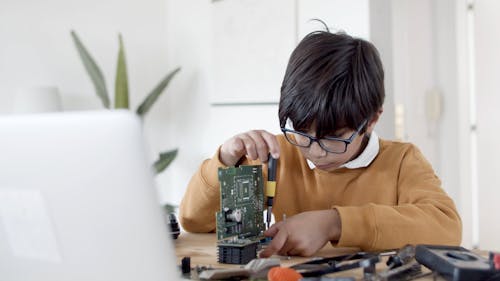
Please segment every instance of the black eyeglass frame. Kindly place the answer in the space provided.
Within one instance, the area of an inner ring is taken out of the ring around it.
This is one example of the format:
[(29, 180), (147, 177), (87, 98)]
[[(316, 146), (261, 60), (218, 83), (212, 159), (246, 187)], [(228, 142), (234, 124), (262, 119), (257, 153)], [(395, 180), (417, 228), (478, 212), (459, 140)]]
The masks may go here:
[[(296, 146), (305, 148), (309, 148), (313, 142), (317, 142), (321, 148), (329, 153), (338, 154), (344, 154), (347, 150), (347, 146), (353, 142), (353, 141), (367, 123), (367, 120), (364, 120), (360, 126), (357, 129), (350, 137), (346, 139), (333, 137), (329, 137), (317, 138), (301, 132), (293, 130), (283, 127), (281, 127), (281, 130), (285, 136), (288, 142)], [(331, 151), (323, 146), (322, 142), (319, 140), (330, 140), (343, 142), (345, 145), (343, 151)], [(298, 134), (302, 136), (307, 137), (309, 141), (308, 145), (300, 145), (291, 141), (287, 136), (287, 132)]]

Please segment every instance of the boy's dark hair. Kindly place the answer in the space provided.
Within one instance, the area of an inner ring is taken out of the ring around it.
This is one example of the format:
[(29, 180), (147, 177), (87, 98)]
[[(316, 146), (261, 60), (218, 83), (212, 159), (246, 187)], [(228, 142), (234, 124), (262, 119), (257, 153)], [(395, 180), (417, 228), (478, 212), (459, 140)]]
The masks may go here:
[[(355, 130), (367, 119), (371, 119), (382, 106), (385, 98), (384, 83), (384, 74), (378, 51), (371, 43), (361, 39), (355, 38), (343, 33), (331, 33), (327, 31), (315, 31), (305, 36), (293, 52), (290, 57), (282, 85), (279, 110), (280, 127), (285, 127), (288, 117), (292, 122), (295, 130), (307, 132), (314, 125), (316, 132), (316, 137), (332, 136), (337, 130), (347, 127)], [(361, 132), (365, 132), (366, 126)]]

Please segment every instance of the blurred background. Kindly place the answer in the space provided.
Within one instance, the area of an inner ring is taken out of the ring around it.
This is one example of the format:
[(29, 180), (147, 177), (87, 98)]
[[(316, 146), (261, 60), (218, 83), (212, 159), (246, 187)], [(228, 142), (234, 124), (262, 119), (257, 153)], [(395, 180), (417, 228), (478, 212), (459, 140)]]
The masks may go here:
[(500, 250), (500, 224), (496, 215), (500, 210), (497, 200), (500, 196), (499, 149), (500, 138), (498, 109), (500, 105), (498, 77), (500, 73), (500, 1), (492, 0), (152, 0), (139, 1), (99, 0), (0, 0), (0, 115), (20, 114), (28, 112), (90, 110), (103, 109), (71, 39), (70, 30), (75, 30), (103, 71), (109, 92), (113, 93), (118, 47), (118, 33), (122, 33), (127, 60), (131, 108), (135, 108), (165, 74), (178, 66), (182, 68), (144, 120), (144, 129), (152, 159), (161, 151), (175, 148), (179, 149), (177, 157), (165, 172), (155, 178), (162, 203), (179, 204), (189, 179), (204, 159), (212, 156), (220, 144), (238, 132), (259, 128), (279, 133), (277, 110), (281, 84), (289, 54), (307, 32), (323, 28), (313, 18), (324, 20), (332, 31), (342, 30), (352, 35), (371, 40), (380, 51), (386, 73), (386, 98), (383, 117), (375, 129), (381, 137), (413, 142), (422, 150), (442, 180), (444, 188), (455, 201), (463, 220), (463, 246)]

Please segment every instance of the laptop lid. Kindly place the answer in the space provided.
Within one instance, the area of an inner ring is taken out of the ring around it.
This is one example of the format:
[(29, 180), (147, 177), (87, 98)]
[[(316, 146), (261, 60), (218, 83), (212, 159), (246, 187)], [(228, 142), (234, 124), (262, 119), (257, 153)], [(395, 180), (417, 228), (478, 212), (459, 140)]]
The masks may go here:
[(140, 119), (128, 111), (99, 111), (91, 112), (57, 113), (0, 117), (0, 279), (4, 281), (105, 280), (149, 280), (176, 280), (179, 275), (175, 269), (176, 260), (172, 244), (153, 183), (151, 164), (145, 155)]

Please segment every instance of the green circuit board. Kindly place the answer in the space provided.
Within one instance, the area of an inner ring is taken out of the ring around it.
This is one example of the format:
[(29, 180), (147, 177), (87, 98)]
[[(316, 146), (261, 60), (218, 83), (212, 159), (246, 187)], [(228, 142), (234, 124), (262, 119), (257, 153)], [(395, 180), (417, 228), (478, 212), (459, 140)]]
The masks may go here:
[(222, 168), (218, 168), (218, 176), (220, 184), (220, 210), (216, 215), (216, 227), (218, 244), (239, 245), (237, 244), (245, 245), (254, 241), (260, 240), (265, 229), (265, 225), (263, 216), (264, 206), (264, 185), (261, 165), (255, 165), (253, 166), (245, 166)]

